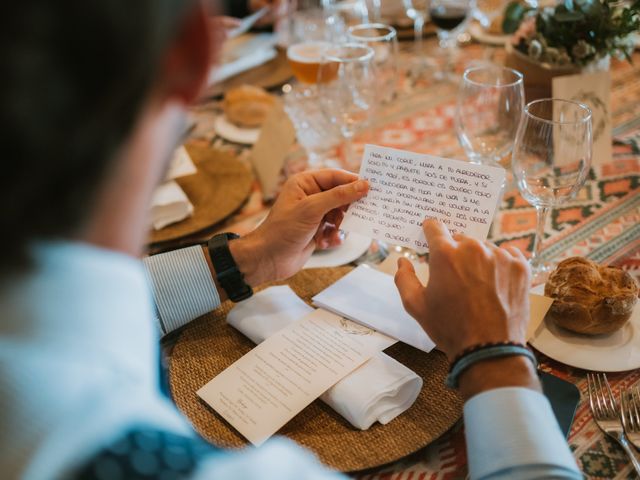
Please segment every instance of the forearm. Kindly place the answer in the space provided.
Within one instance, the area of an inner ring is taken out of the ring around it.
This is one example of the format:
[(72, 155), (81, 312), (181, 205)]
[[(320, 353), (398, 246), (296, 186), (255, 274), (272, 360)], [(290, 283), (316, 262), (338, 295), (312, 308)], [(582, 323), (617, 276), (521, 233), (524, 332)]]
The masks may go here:
[(541, 391), (541, 386), (535, 369), (531, 361), (522, 356), (513, 356), (496, 358), (479, 362), (470, 367), (459, 376), (459, 390), (463, 398), (467, 400), (480, 393), (497, 388), (512, 387), (522, 387), (531, 389), (535, 391)]
[[(229, 250), (239, 270), (244, 276), (244, 281), (253, 288), (269, 281), (273, 280), (271, 273), (274, 270), (269, 266), (267, 258), (264, 254), (264, 247), (262, 241), (258, 236), (250, 234), (239, 239), (229, 241)], [(203, 248), (204, 255), (209, 269), (222, 303), (229, 298), (217, 279), (217, 274), (210, 255), (209, 250), (206, 245)]]

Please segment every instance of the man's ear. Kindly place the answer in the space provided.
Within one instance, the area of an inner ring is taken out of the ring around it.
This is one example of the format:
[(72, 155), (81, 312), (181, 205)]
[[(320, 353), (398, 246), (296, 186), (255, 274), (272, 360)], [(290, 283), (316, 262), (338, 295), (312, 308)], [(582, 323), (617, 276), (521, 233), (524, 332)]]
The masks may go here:
[(221, 42), (212, 40), (207, 15), (202, 5), (199, 3), (187, 13), (175, 37), (167, 51), (163, 65), (164, 89), (166, 96), (187, 104), (195, 102), (208, 79), (212, 56), (212, 50), (221, 48)]

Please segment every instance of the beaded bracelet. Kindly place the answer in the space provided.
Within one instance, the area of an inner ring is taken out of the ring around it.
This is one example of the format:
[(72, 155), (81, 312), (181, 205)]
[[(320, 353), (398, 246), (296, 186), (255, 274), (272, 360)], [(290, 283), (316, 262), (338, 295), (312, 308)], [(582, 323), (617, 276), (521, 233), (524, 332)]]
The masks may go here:
[(537, 361), (533, 353), (527, 347), (522, 344), (514, 342), (502, 342), (498, 343), (477, 345), (466, 349), (456, 357), (451, 367), (445, 383), (448, 387), (453, 389), (458, 388), (458, 381), (461, 374), (475, 363), (485, 360), (490, 359), (508, 356), (522, 355), (530, 359), (536, 369), (537, 367)]

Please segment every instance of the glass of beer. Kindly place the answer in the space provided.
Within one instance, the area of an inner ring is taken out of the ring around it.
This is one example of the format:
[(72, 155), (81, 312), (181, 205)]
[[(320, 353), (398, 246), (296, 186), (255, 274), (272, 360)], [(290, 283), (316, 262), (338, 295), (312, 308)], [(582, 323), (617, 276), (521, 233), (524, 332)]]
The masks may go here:
[(287, 58), (292, 71), (296, 79), (300, 82), (306, 85), (315, 85), (319, 80), (318, 72), (324, 56), (324, 52), (330, 48), (331, 44), (327, 42), (317, 41), (312, 42), (308, 42), (291, 45), (287, 50)]

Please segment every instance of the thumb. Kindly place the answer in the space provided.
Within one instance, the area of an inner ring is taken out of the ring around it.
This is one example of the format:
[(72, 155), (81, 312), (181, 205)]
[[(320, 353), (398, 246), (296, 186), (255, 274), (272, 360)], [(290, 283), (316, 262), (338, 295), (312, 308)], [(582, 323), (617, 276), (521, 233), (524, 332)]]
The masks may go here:
[(400, 258), (398, 262), (398, 269), (395, 278), (395, 283), (398, 289), (404, 307), (407, 312), (414, 317), (419, 316), (420, 306), (424, 301), (424, 287), (421, 283), (416, 275), (415, 270), (412, 263), (405, 258)]
[(317, 193), (310, 196), (308, 198), (313, 214), (317, 216), (322, 217), (332, 210), (359, 200), (367, 194), (369, 187), (367, 180), (357, 180), (357, 181), (334, 187), (328, 190)]

